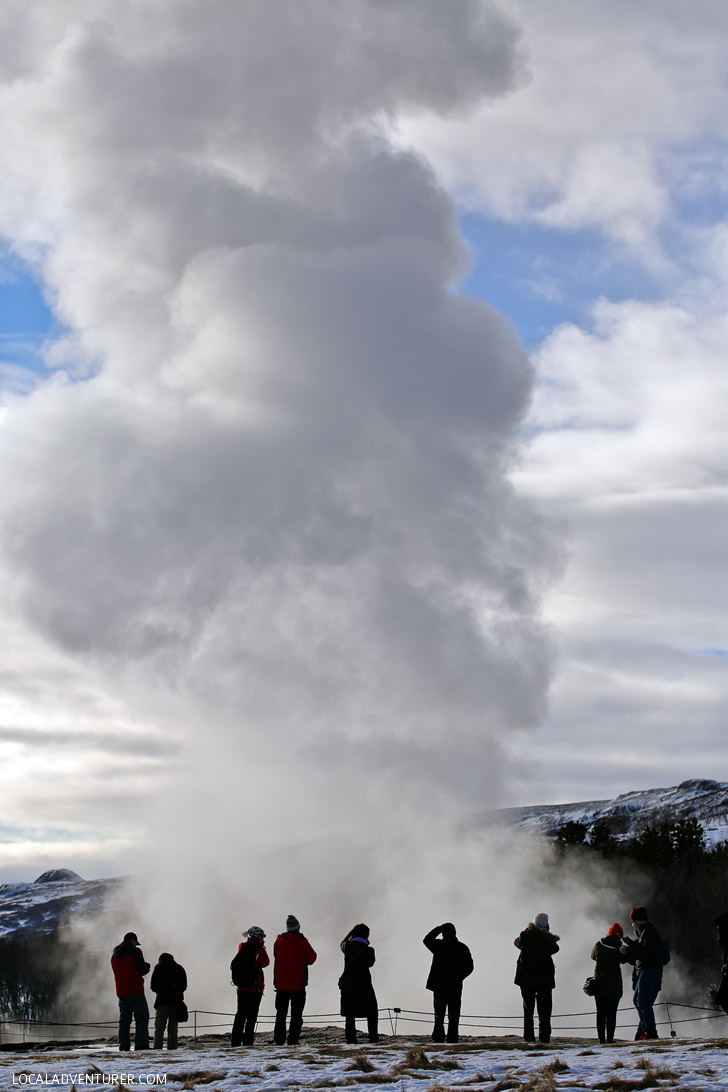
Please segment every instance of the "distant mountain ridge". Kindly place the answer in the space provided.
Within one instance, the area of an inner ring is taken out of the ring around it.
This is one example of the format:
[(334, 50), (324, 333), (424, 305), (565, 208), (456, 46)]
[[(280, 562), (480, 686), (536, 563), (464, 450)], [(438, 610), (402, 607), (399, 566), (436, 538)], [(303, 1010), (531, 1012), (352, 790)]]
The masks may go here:
[[(533, 831), (552, 839), (563, 825), (570, 821), (582, 822), (590, 830), (596, 823), (605, 822), (616, 838), (632, 837), (646, 827), (686, 819), (697, 819), (703, 827), (707, 845), (714, 845), (728, 840), (728, 784), (706, 779), (687, 780), (676, 786), (629, 792), (610, 800), (585, 801), (558, 805), (537, 805), (488, 811), (468, 820), (468, 829), (501, 826)], [(32, 883), (6, 883), (0, 885), (0, 938), (19, 933), (50, 932), (70, 914), (88, 916), (102, 911), (111, 892), (118, 890), (127, 878), (86, 880), (70, 870), (59, 868), (46, 871)]]
[(0, 883), (0, 938), (22, 932), (34, 933), (51, 931), (68, 914), (90, 915), (104, 909), (107, 894), (124, 882), (119, 878), (87, 880), (68, 869), (52, 869), (44, 873), (31, 883)]
[(559, 805), (540, 805), (503, 809), (485, 813), (482, 817), (484, 825), (511, 825), (521, 829), (532, 829), (550, 838), (554, 838), (558, 830), (570, 821), (581, 822), (590, 829), (597, 823), (606, 823), (614, 836), (623, 839), (637, 834), (646, 827), (688, 819), (697, 819), (703, 827), (707, 845), (713, 845), (728, 840), (728, 784), (707, 779), (686, 780), (677, 786), (628, 792), (612, 799), (579, 802)]

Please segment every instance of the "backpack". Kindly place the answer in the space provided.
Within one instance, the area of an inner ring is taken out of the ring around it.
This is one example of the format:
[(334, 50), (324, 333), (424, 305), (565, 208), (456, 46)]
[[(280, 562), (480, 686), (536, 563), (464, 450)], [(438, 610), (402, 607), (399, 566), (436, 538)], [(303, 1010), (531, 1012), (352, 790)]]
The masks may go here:
[(662, 962), (663, 966), (667, 965), (670, 961), (671, 955), (669, 947), (664, 938), (661, 942), (661, 946)]
[(233, 959), (230, 966), (232, 981), (236, 987), (249, 989), (255, 986), (257, 981), (256, 955), (259, 947), (245, 943), (239, 950)]

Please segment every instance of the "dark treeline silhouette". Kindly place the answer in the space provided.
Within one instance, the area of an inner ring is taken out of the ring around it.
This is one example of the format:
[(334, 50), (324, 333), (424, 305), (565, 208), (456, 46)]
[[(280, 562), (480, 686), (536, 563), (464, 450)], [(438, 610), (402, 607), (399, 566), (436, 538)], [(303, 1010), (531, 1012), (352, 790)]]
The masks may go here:
[(15, 933), (0, 939), (0, 1013), (15, 1019), (32, 1020), (47, 1019), (56, 1013), (57, 1002), (63, 980), (65, 962), (61, 954), (61, 944), (58, 934), (56, 930), (46, 933)]
[(674, 955), (696, 984), (695, 1001), (710, 1002), (710, 993), (719, 978), (720, 960), (712, 918), (728, 906), (728, 842), (711, 848), (706, 842), (703, 828), (699, 821), (693, 818), (647, 826), (630, 838), (616, 839), (607, 823), (601, 822), (591, 826), (571, 820), (555, 832), (557, 866), (567, 867), (577, 859), (598, 864), (603, 879), (608, 879), (624, 906), (639, 901), (649, 905), (651, 915), (657, 922)]

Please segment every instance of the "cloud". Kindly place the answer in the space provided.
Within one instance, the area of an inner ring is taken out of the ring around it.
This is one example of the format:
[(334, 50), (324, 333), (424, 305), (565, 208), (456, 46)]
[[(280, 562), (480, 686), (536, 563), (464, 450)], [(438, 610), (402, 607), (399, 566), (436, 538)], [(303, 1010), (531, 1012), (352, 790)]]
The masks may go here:
[(489, 103), (482, 105), (476, 118), (449, 123), (433, 117), (412, 119), (402, 131), (431, 157), (452, 190), (473, 209), (517, 222), (533, 222), (569, 231), (595, 228), (648, 264), (663, 263), (657, 233), (670, 230), (678, 200), (691, 190), (721, 189), (726, 149), (722, 119), (726, 87), (721, 45), (728, 23), (725, 6), (718, 0), (700, 0), (689, 19), (680, 1), (642, 3), (638, 10), (626, 0), (604, 5), (595, 0), (559, 0), (554, 5), (516, 4), (510, 7), (522, 28), (531, 81), (493, 109)]
[[(544, 763), (554, 748), (561, 754), (563, 782), (556, 797), (602, 795), (624, 790), (626, 768), (635, 784), (666, 784), (719, 771), (726, 758), (723, 737), (725, 668), (720, 658), (705, 657), (703, 649), (724, 647), (724, 619), (728, 604), (722, 572), (726, 548), (725, 519), (728, 455), (720, 408), (726, 397), (723, 237), (723, 226), (705, 235), (699, 280), (686, 279), (671, 302), (596, 303), (590, 327), (560, 326), (536, 354), (540, 379), (529, 424), (533, 430), (515, 479), (520, 487), (568, 528), (570, 560), (564, 581), (547, 595), (545, 610), (560, 634), (562, 670), (554, 691), (552, 715), (532, 743)], [(583, 756), (585, 734), (602, 757), (596, 764)]]
[[(201, 856), (219, 839), (224, 858), (236, 802), (261, 819), (269, 841), (324, 830), (346, 813), (359, 826), (383, 807), (458, 805), (499, 784), (492, 772), (474, 778), (470, 760), (496, 764), (501, 733), (535, 724), (542, 714), (551, 666), (549, 638), (538, 621), (539, 597), (559, 559), (546, 529), (505, 478), (532, 387), (532, 369), (512, 329), (491, 307), (452, 291), (467, 264), (453, 205), (420, 155), (392, 146), (386, 127), (404, 110), (456, 114), (521, 86), (523, 61), (516, 24), (495, 5), (297, 2), (293, 4), (178, 4), (77, 6), (5, 12), (19, 45), (3, 96), (6, 146), (14, 170), (0, 211), (1, 228), (41, 274), (65, 333), (46, 352), (54, 375), (8, 409), (0, 435), (0, 465), (16, 467), (4, 496), (0, 552), (12, 618), (86, 674), (114, 747), (120, 722), (107, 720), (107, 704), (119, 706), (133, 749), (147, 723), (182, 746), (182, 758), (142, 819), (135, 807), (145, 787), (143, 772), (121, 771), (133, 790), (132, 829), (176, 823), (168, 799), (183, 799)], [(463, 761), (442, 762), (444, 735)]]

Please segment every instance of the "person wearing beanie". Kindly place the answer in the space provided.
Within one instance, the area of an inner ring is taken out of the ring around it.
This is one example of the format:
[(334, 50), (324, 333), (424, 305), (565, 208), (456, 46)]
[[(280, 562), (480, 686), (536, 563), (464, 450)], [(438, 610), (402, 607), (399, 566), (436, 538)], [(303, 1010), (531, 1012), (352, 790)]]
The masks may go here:
[(599, 1043), (614, 1043), (618, 1005), (623, 993), (622, 966), (626, 958), (621, 952), (623, 929), (619, 923), (614, 923), (610, 927), (606, 935), (594, 945), (590, 958), (595, 961), (594, 976), (595, 981), (596, 1025)]
[(528, 1042), (535, 1042), (534, 1021), (534, 1009), (538, 1009), (539, 1027), (539, 1042), (549, 1044), (551, 1035), (552, 991), (555, 987), (555, 970), (552, 956), (559, 950), (559, 937), (551, 933), (548, 916), (544, 913), (539, 913), (514, 941), (514, 945), (520, 949), (514, 982), (520, 987), (523, 1001), (524, 1039)]
[[(274, 944), (274, 979), (276, 1017), (274, 1029), (274, 1042), (279, 1045), (286, 1043), (293, 1045), (298, 1044), (302, 1026), (302, 1016), (305, 1005), (309, 966), (316, 961), (317, 954), (300, 930), (300, 923), (292, 913), (286, 920), (286, 931), (278, 936)], [(286, 1032), (289, 1004), (291, 1013), (289, 1026)]]
[(260, 926), (252, 926), (243, 933), (244, 941), (239, 946), (238, 951), (230, 966), (233, 984), (237, 987), (237, 1008), (231, 1035), (231, 1043), (233, 1047), (253, 1044), (258, 1013), (264, 990), (264, 968), (269, 965), (270, 960), (264, 944), (265, 933)]
[(344, 969), (338, 983), (341, 993), (341, 1004), (340, 1011), (345, 1020), (345, 1042), (350, 1043), (357, 1043), (356, 1018), (367, 1018), (369, 1042), (375, 1043), (379, 1041), (378, 1028), (378, 1003), (372, 982), (370, 969), (375, 961), (375, 953), (369, 942), (370, 929), (366, 924), (361, 923), (354, 926), (341, 943), (340, 947), (344, 957)]
[[(474, 968), (471, 952), (467, 946), (457, 939), (455, 926), (451, 923), (444, 923), (431, 930), (424, 938), (423, 943), (433, 954), (432, 964), (425, 988), (433, 992), (434, 1022), (432, 1037), (433, 1042), (459, 1042), (459, 1025), (463, 980), (471, 974)], [(446, 1038), (444, 1025), (446, 1014), (448, 1018), (448, 1029)]]
[(649, 918), (648, 912), (644, 906), (636, 906), (630, 914), (636, 940), (624, 936), (620, 950), (626, 961), (633, 965), (632, 983), (634, 991), (633, 1000), (639, 1019), (635, 1040), (658, 1039), (654, 1010), (654, 1003), (662, 985), (663, 967), (665, 961), (665, 945), (655, 924)]
[(150, 964), (144, 960), (137, 935), (133, 932), (127, 932), (121, 943), (114, 948), (111, 959), (119, 1008), (119, 1018), (118, 1033), (120, 1051), (129, 1051), (131, 1046), (130, 1033), (132, 1018), (135, 1024), (135, 1051), (145, 1050), (149, 1048), (149, 1010), (144, 990), (144, 976), (150, 971)]
[(728, 912), (722, 912), (713, 919), (713, 925), (717, 927), (717, 940), (722, 952), (721, 981), (717, 990), (712, 997), (716, 1008), (722, 1008), (728, 1014)]
[(167, 1031), (167, 1050), (177, 1049), (178, 1041), (178, 1020), (179, 1010), (184, 1001), (184, 993), (187, 988), (187, 977), (185, 969), (178, 963), (170, 953), (160, 953), (158, 962), (153, 971), (150, 982), (150, 988), (156, 995), (154, 1006), (155, 1012), (154, 1048), (161, 1050), (163, 1046), (165, 1030)]

